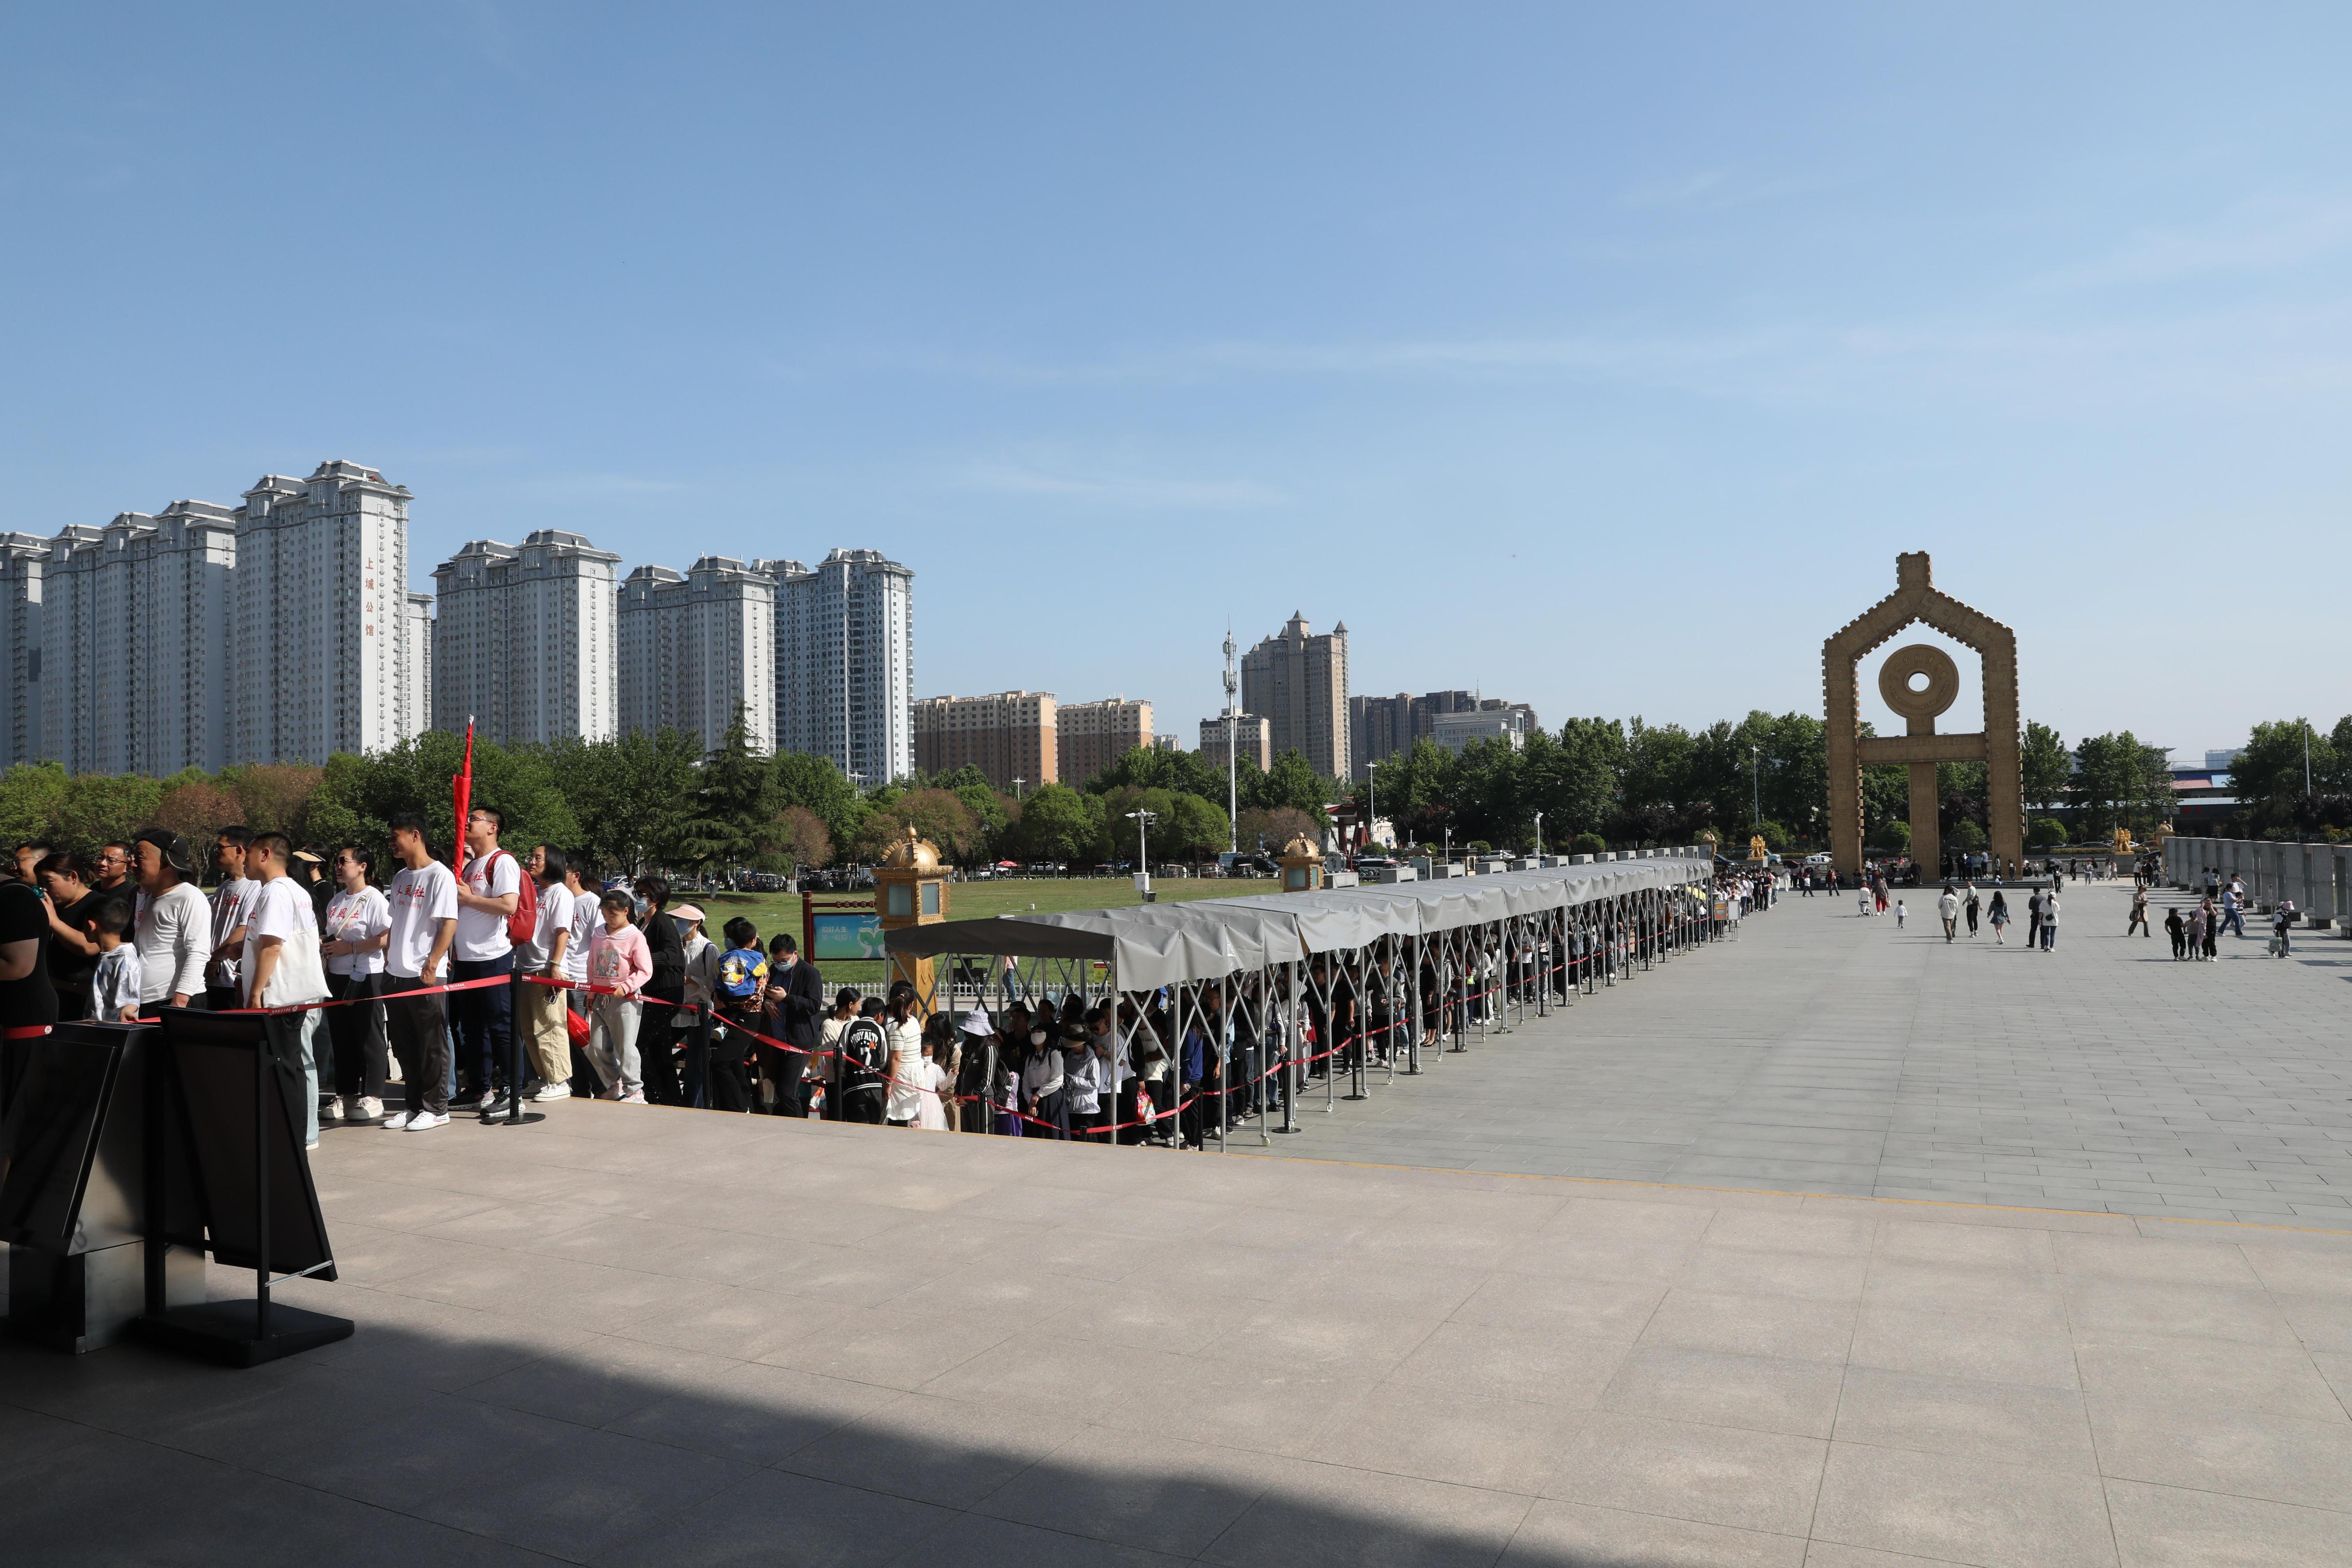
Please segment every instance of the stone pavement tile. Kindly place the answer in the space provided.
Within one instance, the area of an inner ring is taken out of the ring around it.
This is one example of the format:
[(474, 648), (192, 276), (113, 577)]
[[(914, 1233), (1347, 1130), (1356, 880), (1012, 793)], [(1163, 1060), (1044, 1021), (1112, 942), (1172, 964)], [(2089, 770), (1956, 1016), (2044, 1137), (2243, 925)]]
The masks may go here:
[(1359, 1302), (1328, 1295), (1264, 1306), (1239, 1326), (1217, 1349), (1218, 1355), (1240, 1363), (1347, 1369), (1368, 1375), (1382, 1375), (1407, 1357), (1450, 1314), (1451, 1307), (1427, 1305), (1405, 1307), (1381, 1302)]
[(2352, 1253), (2337, 1250), (2268, 1245), (2245, 1245), (2242, 1249), (2244, 1258), (2263, 1286), (2276, 1293), (2310, 1297), (2334, 1297), (2352, 1299)]
[(2199, 1336), (2101, 1333), (2077, 1336), (2076, 1362), (2086, 1393), (2124, 1401), (2162, 1401), (2320, 1421), (2345, 1421), (2345, 1409), (2310, 1354), (2301, 1347), (2251, 1344)]
[(909, 1549), (898, 1561), (913, 1568), (1176, 1568), (1186, 1559), (1007, 1521), (969, 1515)]
[(2021, 1465), (1837, 1442), (1831, 1447), (1811, 1532), (1817, 1539), (1881, 1551), (1998, 1568), (2091, 1568), (2117, 1561), (2098, 1478)]
[(1857, 1366), (1847, 1369), (1836, 1410), (1835, 1435), (1839, 1442), (1945, 1454), (1966, 1459), (1989, 1459), (2095, 1475), (2097, 1467), (2081, 1395), (2069, 1390), (1931, 1376)]
[(1097, 1426), (1085, 1427), (1045, 1458), (1028, 1468), (973, 1506), (980, 1513), (1027, 1525), (1187, 1557), (1198, 1554), (1271, 1487), (1285, 1486), (1300, 1492), (1320, 1472), (1297, 1460)]
[(1702, 1246), (1694, 1255), (1677, 1284), (1685, 1289), (1787, 1296), (1813, 1300), (1852, 1302), (1860, 1299), (1871, 1261), (1865, 1257), (1768, 1251)]
[[(1430, 1258), (1410, 1257), (1400, 1259), (1362, 1253), (1338, 1259), (1318, 1259), (1289, 1269), (1273, 1299), (1276, 1308), (1308, 1300), (1357, 1303), (1391, 1307), (1408, 1312), (1452, 1313), (1468, 1300), (1491, 1273), (1490, 1269), (1454, 1264)], [(1170, 1289), (1155, 1279), (1152, 1289)], [(1262, 1304), (1249, 1303), (1259, 1310), (1267, 1310)]]
[[(0, 1495), (4, 1493), (20, 1473), (34, 1473), (65, 1451), (108, 1436), (98, 1428), (7, 1404), (0, 1404)], [(0, 1371), (0, 1392), (6, 1389), (5, 1371)]]
[(1828, 1363), (1735, 1355), (1667, 1348), (1643, 1348), (1630, 1353), (1600, 1400), (1601, 1407), (1619, 1413), (1827, 1439), (1837, 1416), (1841, 1377), (1839, 1367)]
[(868, 1412), (800, 1447), (777, 1463), (781, 1469), (949, 1507), (969, 1508), (1078, 1433), (1086, 1424), (1075, 1412), (997, 1401), (977, 1404), (924, 1394), (908, 1394)]
[(2307, 1346), (2315, 1351), (2352, 1352), (2352, 1299), (2331, 1295), (2279, 1294), (2274, 1298), (2295, 1334)]
[(1802, 1535), (1812, 1512), (1826, 1444), (1816, 1439), (1602, 1412), (1593, 1416), (1568, 1446), (1557, 1471), (1541, 1489), (1547, 1498), (1786, 1535)]
[(848, 1309), (830, 1309), (795, 1297), (749, 1288), (714, 1286), (685, 1291), (677, 1303), (626, 1314), (605, 1326), (614, 1336), (744, 1361), (758, 1360), (863, 1315)]
[(904, 1313), (886, 1308), (820, 1312), (795, 1303), (780, 1320), (788, 1331), (780, 1344), (749, 1359), (843, 1379), (915, 1390), (989, 1350), (1004, 1325), (976, 1324), (949, 1331), (937, 1318)]
[(2352, 1519), (2343, 1514), (2185, 1489), (2110, 1479), (2105, 1489), (2122, 1568), (2213, 1568), (2217, 1565), (2249, 1568), (2339, 1568), (2352, 1553)]
[(1499, 1272), (1581, 1280), (1670, 1282), (1679, 1277), (1698, 1247), (1695, 1241), (1663, 1237), (1563, 1236), (1549, 1233), (1525, 1241), (1508, 1251), (1496, 1265)]
[(1803, 1568), (1937, 1568), (1947, 1560), (1929, 1559), (1912, 1554), (1885, 1552), (1815, 1539), (1808, 1543)]
[(2016, 1273), (2055, 1274), (2053, 1234), (2042, 1229), (1933, 1222), (1890, 1216), (1879, 1227), (1873, 1256), (1888, 1261), (1938, 1267), (2003, 1270)]
[(2072, 1390), (2079, 1386), (2074, 1347), (2063, 1326), (2055, 1329), (1969, 1317), (1865, 1306), (1857, 1323), (1850, 1358), (1853, 1365), (1927, 1375)]
[(610, 1431), (758, 1465), (768, 1464), (897, 1396), (895, 1390), (755, 1363), (723, 1362), (721, 1367), (677, 1376), (657, 1387), (658, 1398), (605, 1424)]
[(789, 1562), (796, 1568), (877, 1568), (961, 1521), (956, 1513), (929, 1505), (781, 1471), (759, 1471), (696, 1504), (692, 1509), (639, 1530), (597, 1554), (598, 1568), (731, 1568), (752, 1563)]
[(1862, 1300), (1870, 1308), (1937, 1312), (2056, 1331), (2065, 1328), (2065, 1304), (2057, 1278), (2004, 1268), (1873, 1259)]
[(2199, 1285), (2158, 1284), (2068, 1277), (2063, 1287), (2073, 1327), (2079, 1335), (2120, 1332), (2200, 1335), (2252, 1343), (2291, 1345), (2298, 1342), (2283, 1307), (2265, 1291)]
[(2236, 1247), (2221, 1241), (2204, 1243), (2068, 1236), (2054, 1238), (2060, 1272), (2070, 1276), (2251, 1289), (2260, 1289), (2261, 1282)]
[(468, 1385), (462, 1393), (466, 1398), (584, 1426), (602, 1427), (667, 1397), (676, 1385), (721, 1380), (738, 1374), (747, 1363), (706, 1352), (614, 1336), (597, 1335), (567, 1347), (562, 1354), (546, 1356)]
[(1541, 1235), (1636, 1241), (1645, 1244), (1666, 1241), (1696, 1242), (1716, 1221), (1715, 1205), (1681, 1193), (1666, 1194), (1643, 1185), (1580, 1193), (1572, 1204), (1543, 1226)]
[(1274, 1488), (1257, 1500), (1202, 1553), (1201, 1561), (1237, 1568), (1484, 1568), (1495, 1563), (1529, 1510), (1530, 1498), (1401, 1477), (1316, 1465), (1297, 1473), (1297, 1481)]
[(1802, 1568), (1807, 1545), (1801, 1538), (1736, 1529), (1657, 1515), (1545, 1499), (1534, 1504), (1496, 1568)]
[(1497, 1272), (1482, 1280), (1474, 1293), (1450, 1313), (1450, 1321), (1545, 1331), (1566, 1334), (1633, 1340), (1640, 1334), (1669, 1289), (1664, 1281), (1641, 1283), (1538, 1277)]
[(1548, 1479), (1570, 1439), (1583, 1426), (1584, 1412), (1562, 1405), (1444, 1392), (1427, 1387), (1390, 1383), (1370, 1390), (1328, 1427), (1304, 1458), (1326, 1463), (1503, 1491), (1531, 1493)]
[(2337, 1421), (2318, 1422), (2181, 1403), (2129, 1401), (2093, 1394), (2085, 1398), (2104, 1473), (2119, 1478), (2352, 1512), (2352, 1424)]
[(533, 1452), (486, 1467), (457, 1484), (410, 1500), (407, 1506), (421, 1515), (467, 1531), (572, 1561), (586, 1560), (653, 1522), (671, 1520), (752, 1472), (745, 1463), (606, 1432), (574, 1429), (557, 1452)]
[[(0, 1491), (0, 1536), (11, 1562), (71, 1568), (80, 1564), (242, 1563), (266, 1568), (324, 1563), (374, 1568), (376, 1564), (446, 1563), (458, 1568), (521, 1568), (548, 1561), (537, 1554), (404, 1514), (264, 1477), (158, 1445), (100, 1434), (93, 1442), (59, 1448)], [(124, 1497), (125, 1479), (136, 1478), (136, 1500)]]
[(1857, 1308), (1852, 1303), (1811, 1301), (1792, 1298), (1694, 1291), (1676, 1287), (1669, 1291), (1643, 1331), (1641, 1342), (1646, 1345), (1843, 1363), (1852, 1344)]
[(1800, 1213), (1746, 1213), (1732, 1211), (1718, 1214), (1700, 1237), (1708, 1247), (1778, 1253), (1811, 1254), (1835, 1258), (1860, 1258), (1869, 1255), (1877, 1226), (1874, 1219)]
[(2340, 1404), (2352, 1411), (2352, 1353), (2322, 1352), (2312, 1353), (2312, 1362), (2332, 1389)]
[(1525, 1325), (1465, 1321), (1458, 1316), (1434, 1329), (1389, 1375), (1391, 1383), (1590, 1409), (1631, 1352), (1631, 1339), (1588, 1336), (1542, 1324)]

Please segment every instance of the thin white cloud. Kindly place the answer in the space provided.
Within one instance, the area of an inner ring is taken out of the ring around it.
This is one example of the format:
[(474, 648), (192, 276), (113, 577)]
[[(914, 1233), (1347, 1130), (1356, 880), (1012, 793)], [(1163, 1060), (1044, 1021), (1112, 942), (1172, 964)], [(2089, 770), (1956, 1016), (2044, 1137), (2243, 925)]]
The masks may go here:
[(2201, 226), (2140, 231), (2102, 259), (2054, 272), (2042, 281), (2048, 288), (2093, 288), (2168, 282), (2221, 275), (2269, 273), (2286, 270), (2336, 256), (2352, 247), (2352, 195), (2338, 193), (2323, 195), (2263, 195), (2248, 198)]

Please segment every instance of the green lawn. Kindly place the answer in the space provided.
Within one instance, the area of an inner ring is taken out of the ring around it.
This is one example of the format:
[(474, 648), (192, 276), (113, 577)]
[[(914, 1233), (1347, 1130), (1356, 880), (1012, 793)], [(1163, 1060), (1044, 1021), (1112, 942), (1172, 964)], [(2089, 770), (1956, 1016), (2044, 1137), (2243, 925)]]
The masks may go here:
[[(1019, 879), (952, 883), (949, 886), (947, 913), (950, 920), (984, 919), (1017, 912), (1052, 912), (1134, 907), (1141, 902), (1129, 878), (1081, 878), (1074, 879)], [(799, 895), (763, 893), (682, 894), (706, 911), (709, 934), (723, 943), (720, 929), (727, 920), (741, 914), (757, 926), (762, 944), (780, 930), (801, 934), (801, 900)], [(1158, 902), (1272, 893), (1280, 888), (1275, 879), (1154, 879)], [(886, 966), (877, 962), (831, 961), (822, 965), (828, 981), (880, 981)], [(819, 894), (826, 901), (871, 897), (871, 890), (859, 894)]]

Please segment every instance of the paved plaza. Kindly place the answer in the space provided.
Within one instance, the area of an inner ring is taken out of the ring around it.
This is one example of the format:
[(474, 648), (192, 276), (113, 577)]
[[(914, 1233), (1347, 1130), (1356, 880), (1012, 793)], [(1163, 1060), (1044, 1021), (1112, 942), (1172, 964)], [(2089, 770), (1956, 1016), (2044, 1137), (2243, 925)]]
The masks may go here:
[[(1909, 921), (1859, 916), (1853, 898), (1788, 897), (1729, 942), (1650, 971), (1549, 1017), (1432, 1061), (1417, 1079), (1372, 1075), (1368, 1100), (1326, 1111), (1318, 1085), (1294, 1136), (1275, 1138), (1274, 1154), (1449, 1168), (2352, 1228), (2352, 943), (2335, 931), (2300, 934), (2291, 961), (2271, 960), (2259, 918), (2252, 939), (2222, 938), (2217, 963), (2174, 963), (2160, 922), (2155, 939), (2126, 939), (2129, 883), (2071, 886), (2063, 898), (2060, 944), (2047, 954), (2024, 949), (2021, 921), (1997, 947), (1990, 930), (1946, 946), (1927, 892), (1909, 895)], [(1254, 1127), (1228, 1147), (1261, 1152)]]
[(2303, 963), (2156, 963), (2096, 930), (2105, 892), (2075, 894), (2057, 954), (1953, 950), (1824, 900), (1793, 900), (1744, 933), (1326, 1117), (1289, 1141), (1306, 1159), (1198, 1156), (851, 1128), (573, 1101), (533, 1129), (330, 1130), (315, 1163), (344, 1279), (288, 1285), (286, 1299), (356, 1319), (354, 1339), (273, 1367), (227, 1373), (123, 1347), (75, 1360), (0, 1344), (0, 1536), (9, 1563), (923, 1564), (1753, 1565), (1863, 1568), (2344, 1564), (2352, 1549), (2352, 1211), (2322, 1200), (2345, 1187), (2344, 942), (2314, 936)]

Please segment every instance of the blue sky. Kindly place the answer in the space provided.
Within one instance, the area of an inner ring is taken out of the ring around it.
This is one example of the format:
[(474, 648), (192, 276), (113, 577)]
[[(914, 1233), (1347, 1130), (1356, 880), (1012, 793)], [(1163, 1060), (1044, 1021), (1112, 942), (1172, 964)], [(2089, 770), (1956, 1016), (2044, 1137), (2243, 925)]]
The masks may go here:
[(1940, 584), (2018, 628), (2026, 710), (2074, 735), (2119, 726), (2182, 749), (2234, 743), (2254, 718), (2351, 710), (2342, 599), (2352, 396), (2352, 13), (2339, 6), (15, 6), (0, 29), (0, 526), (42, 533), (189, 496), (229, 503), (259, 475), (348, 457), (412, 488), (415, 583), (465, 539), (565, 526), (639, 562), (879, 547), (917, 569), (917, 688), (1150, 697), (1165, 731), (1214, 710), (1226, 617), (1247, 644), (1297, 610), (1350, 627), (1358, 692), (1465, 686), (1570, 712), (1684, 721), (1820, 705), (1820, 639), (1891, 587), (1897, 550), (1930, 549)]

